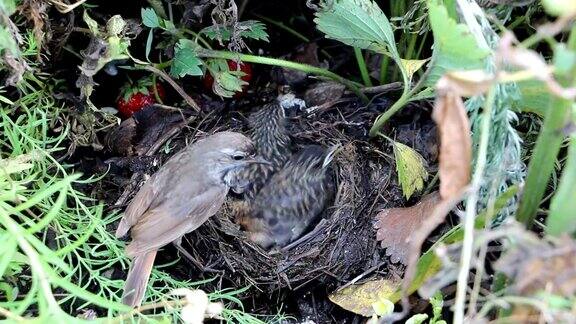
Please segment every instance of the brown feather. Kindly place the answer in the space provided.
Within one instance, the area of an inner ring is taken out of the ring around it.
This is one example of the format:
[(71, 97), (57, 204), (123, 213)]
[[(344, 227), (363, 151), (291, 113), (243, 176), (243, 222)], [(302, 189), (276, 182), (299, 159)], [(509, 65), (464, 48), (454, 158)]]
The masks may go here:
[(156, 251), (151, 251), (141, 255), (139, 255), (134, 258), (130, 266), (124, 288), (122, 299), (123, 303), (132, 307), (135, 307), (140, 305), (144, 296), (156, 254)]

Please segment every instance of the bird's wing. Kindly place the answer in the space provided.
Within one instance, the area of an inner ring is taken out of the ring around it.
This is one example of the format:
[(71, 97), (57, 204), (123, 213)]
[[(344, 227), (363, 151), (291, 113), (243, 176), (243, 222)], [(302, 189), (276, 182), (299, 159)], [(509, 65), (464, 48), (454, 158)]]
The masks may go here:
[(129, 231), (131, 227), (138, 223), (140, 218), (150, 209), (163, 200), (163, 191), (167, 190), (166, 185), (175, 181), (177, 181), (176, 176), (177, 172), (171, 170), (178, 170), (185, 152), (183, 151), (175, 155), (171, 158), (154, 174), (146, 182), (139, 190), (130, 203), (125, 211), (124, 215), (119, 224), (116, 233), (117, 238), (123, 237)]
[[(128, 255), (136, 255), (150, 250), (159, 248), (167, 244), (176, 240), (185, 234), (194, 230), (204, 223), (208, 218), (216, 213), (222, 205), (228, 191), (228, 187), (224, 186), (213, 185), (200, 192), (193, 193), (189, 195), (181, 194), (176, 194), (158, 206), (151, 209), (142, 215), (132, 229), (132, 241), (126, 250)], [(190, 183), (189, 187), (202, 187)]]
[(155, 187), (151, 178), (142, 186), (128, 206), (120, 222), (116, 231), (116, 237), (123, 237), (130, 229), (148, 209), (156, 197), (158, 188)]

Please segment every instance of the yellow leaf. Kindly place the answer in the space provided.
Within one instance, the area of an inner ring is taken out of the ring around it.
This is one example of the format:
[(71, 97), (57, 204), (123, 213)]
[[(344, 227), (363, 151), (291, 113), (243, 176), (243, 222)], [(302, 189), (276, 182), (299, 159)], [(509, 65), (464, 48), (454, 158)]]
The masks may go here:
[(397, 282), (387, 279), (379, 279), (366, 282), (362, 284), (350, 286), (332, 293), (329, 298), (332, 302), (349, 311), (366, 317), (370, 317), (376, 314), (375, 307), (380, 311), (385, 311), (381, 306), (385, 306), (386, 302), (393, 298), (395, 293), (400, 286), (401, 282)]
[(409, 60), (401, 59), (401, 63), (403, 67), (407, 73), (410, 80), (412, 79), (413, 74), (421, 68), (428, 60)]
[(408, 146), (398, 142), (393, 142), (394, 154), (396, 162), (396, 166), (398, 177), (398, 181), (400, 182), (404, 195), (407, 199), (411, 197), (414, 192), (422, 190), (424, 186), (424, 182), (428, 177), (428, 173), (425, 167), (425, 161), (421, 155), (413, 149)]

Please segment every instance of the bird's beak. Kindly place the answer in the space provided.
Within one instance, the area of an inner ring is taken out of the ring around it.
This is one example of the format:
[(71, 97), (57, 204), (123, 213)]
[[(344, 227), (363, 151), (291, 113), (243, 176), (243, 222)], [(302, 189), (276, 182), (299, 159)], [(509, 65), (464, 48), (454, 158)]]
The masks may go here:
[(329, 148), (325, 156), (324, 161), (322, 167), (324, 168), (328, 166), (332, 161), (335, 155), (340, 151), (342, 147), (340, 144), (336, 144)]
[(273, 165), (270, 162), (260, 157), (253, 157), (255, 158), (250, 158), (243, 160), (243, 164), (260, 164)]

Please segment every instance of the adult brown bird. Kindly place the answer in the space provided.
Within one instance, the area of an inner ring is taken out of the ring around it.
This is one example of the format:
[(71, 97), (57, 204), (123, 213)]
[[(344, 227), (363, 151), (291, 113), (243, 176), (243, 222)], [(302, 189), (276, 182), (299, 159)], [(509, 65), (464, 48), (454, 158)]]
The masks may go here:
[(278, 171), (286, 162), (291, 157), (290, 147), (291, 141), (286, 128), (286, 120), (284, 108), (276, 101), (261, 107), (249, 117), (249, 124), (251, 131), (251, 137), (254, 143), (258, 155), (271, 164), (254, 164), (239, 171), (239, 173), (235, 178), (244, 183), (238, 183), (239, 191), (243, 191), (246, 200), (251, 201), (269, 179), (271, 175)]
[(253, 157), (254, 149), (252, 141), (242, 134), (233, 132), (219, 132), (200, 140), (171, 157), (142, 187), (131, 202), (117, 228), (116, 237), (124, 237), (130, 229), (132, 240), (126, 248), (126, 254), (133, 259), (128, 272), (123, 295), (123, 302), (133, 307), (140, 305), (146, 289), (157, 250), (172, 241), (182, 252), (180, 245), (182, 236), (196, 229), (219, 210), (230, 188), (236, 185), (234, 175), (241, 169), (251, 164), (266, 163)]
[(250, 215), (243, 220), (243, 224), (248, 232), (248, 238), (265, 248), (276, 246), (282, 247), (301, 236), (308, 227), (326, 207), (334, 192), (335, 186), (331, 163), (338, 146), (327, 149), (318, 145), (309, 145), (291, 157), (281, 170), (274, 174), (257, 195), (251, 206)]

